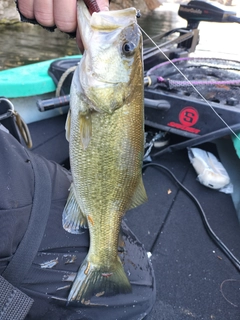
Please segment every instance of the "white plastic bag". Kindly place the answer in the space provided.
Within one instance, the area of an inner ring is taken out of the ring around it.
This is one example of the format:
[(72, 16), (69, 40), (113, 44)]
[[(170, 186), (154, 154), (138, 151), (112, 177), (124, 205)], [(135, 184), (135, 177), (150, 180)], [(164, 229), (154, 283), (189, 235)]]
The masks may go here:
[(228, 174), (223, 166), (213, 154), (198, 148), (188, 148), (188, 154), (190, 161), (198, 175), (197, 180), (202, 184), (210, 188), (215, 189), (228, 194), (233, 192), (233, 186), (231, 182)]

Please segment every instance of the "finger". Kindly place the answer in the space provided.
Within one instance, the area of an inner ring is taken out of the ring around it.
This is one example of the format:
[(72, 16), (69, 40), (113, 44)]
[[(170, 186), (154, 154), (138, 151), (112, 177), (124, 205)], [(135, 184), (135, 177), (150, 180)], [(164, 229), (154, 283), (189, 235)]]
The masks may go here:
[(33, 4), (34, 0), (19, 0), (18, 3), (18, 8), (21, 14), (25, 17), (29, 19), (34, 19), (34, 13)]
[(53, 0), (34, 0), (34, 12), (35, 18), (38, 22), (40, 24), (47, 27), (50, 27), (55, 25), (54, 17), (53, 12)]
[(55, 24), (58, 28), (59, 29), (64, 32), (72, 32), (76, 30), (77, 26), (77, 13), (76, 0), (67, 0), (69, 1), (63, 0), (53, 0), (53, 11)]

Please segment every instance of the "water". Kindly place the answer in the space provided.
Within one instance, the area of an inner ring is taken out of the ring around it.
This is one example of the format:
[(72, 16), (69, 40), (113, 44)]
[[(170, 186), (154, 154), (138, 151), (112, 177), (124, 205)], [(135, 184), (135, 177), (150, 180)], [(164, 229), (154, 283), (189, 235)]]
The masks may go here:
[[(40, 61), (57, 58), (61, 56), (78, 54), (79, 52), (74, 39), (70, 39), (68, 35), (57, 31), (53, 33), (47, 31), (39, 26), (23, 23), (19, 23), (11, 25), (0, 25), (0, 70)], [(223, 57), (229, 59), (240, 60), (240, 52), (238, 42), (240, 31), (240, 24), (207, 23), (200, 22), (200, 42), (194, 55), (200, 56)], [(138, 21), (141, 26), (151, 37), (170, 30), (177, 27), (186, 27), (186, 21), (180, 18), (177, 13), (179, 5), (177, 4), (166, 3), (157, 10), (144, 17), (141, 17)], [(240, 11), (240, 5), (232, 10)]]
[(23, 23), (17, 23), (9, 26), (0, 25), (0, 69), (6, 69), (18, 66), (60, 57), (70, 55), (78, 54), (79, 52), (74, 39), (70, 39), (67, 35), (58, 31), (52, 33), (40, 27), (40, 26)]
[[(71, 55), (78, 54), (79, 52), (74, 39), (70, 39), (69, 36), (59, 31), (52, 33), (38, 26), (25, 23), (16, 23), (18, 24), (3, 26), (5, 25), (0, 25), (0, 70), (31, 63), (61, 57), (67, 55)], [(167, 31), (176, 26), (177, 18), (177, 13), (178, 6), (175, 5), (176, 11), (172, 10), (162, 10), (153, 12), (145, 17), (141, 17), (138, 21), (141, 26), (152, 36)]]

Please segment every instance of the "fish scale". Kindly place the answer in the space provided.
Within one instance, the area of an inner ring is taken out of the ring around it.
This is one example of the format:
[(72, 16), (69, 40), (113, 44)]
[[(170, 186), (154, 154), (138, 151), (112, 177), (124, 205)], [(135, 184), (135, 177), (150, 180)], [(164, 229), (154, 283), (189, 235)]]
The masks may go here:
[[(111, 194), (112, 184), (113, 179), (120, 184), (120, 191), (127, 182), (128, 187), (132, 185), (132, 180), (138, 170), (138, 175), (141, 176), (141, 159), (143, 151), (141, 133), (141, 123), (137, 124), (136, 120), (131, 118), (135, 116), (136, 108), (129, 114), (125, 118), (121, 115), (123, 107), (115, 112), (113, 115), (97, 115), (92, 117), (92, 123), (93, 131), (91, 141), (87, 150), (83, 151), (82, 147), (78, 147), (77, 151), (74, 146), (70, 152), (70, 157), (76, 157), (78, 160), (75, 166), (75, 160), (72, 161), (71, 170), (77, 174), (79, 178), (75, 185), (76, 189), (80, 189), (83, 194), (89, 199), (89, 203), (88, 207), (96, 207), (100, 199), (106, 196), (116, 199), (118, 191), (117, 187), (114, 194)], [(73, 135), (79, 136), (79, 126), (77, 122), (75, 132), (73, 128)], [(129, 174), (118, 172), (123, 165)], [(127, 202), (127, 198), (129, 191), (127, 191), (126, 196), (122, 198), (122, 202)], [(89, 178), (91, 185), (91, 192), (89, 189)], [(139, 153), (137, 155), (134, 149), (138, 149)], [(81, 144), (79, 140), (76, 144), (79, 146)], [(95, 184), (98, 179), (100, 184)], [(128, 139), (131, 133), (132, 139)], [(105, 123), (104, 127), (100, 123)], [(135, 136), (133, 131), (136, 131)], [(131, 179), (128, 178), (131, 174)]]

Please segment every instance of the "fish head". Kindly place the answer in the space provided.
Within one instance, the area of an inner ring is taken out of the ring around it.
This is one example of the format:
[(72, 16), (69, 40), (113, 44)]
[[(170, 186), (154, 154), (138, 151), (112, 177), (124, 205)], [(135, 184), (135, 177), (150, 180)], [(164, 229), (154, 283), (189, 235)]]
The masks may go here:
[(103, 11), (90, 15), (82, 0), (78, 2), (78, 15), (79, 27), (85, 51), (81, 63), (81, 71), (79, 75), (81, 90), (92, 109), (101, 112), (111, 113), (130, 101), (131, 96), (134, 91), (133, 86), (143, 86), (142, 40), (142, 36), (136, 21), (136, 8), (131, 8), (114, 11)]

